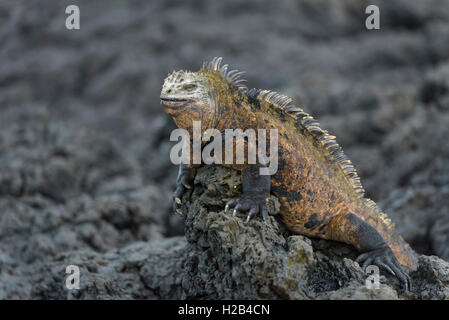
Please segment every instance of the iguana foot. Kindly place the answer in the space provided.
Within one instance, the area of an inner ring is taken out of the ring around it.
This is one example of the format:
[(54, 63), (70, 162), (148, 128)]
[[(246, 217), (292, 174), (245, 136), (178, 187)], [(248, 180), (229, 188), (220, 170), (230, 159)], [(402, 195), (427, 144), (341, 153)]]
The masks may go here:
[(269, 219), (266, 201), (270, 194), (271, 186), (271, 177), (268, 175), (260, 175), (259, 170), (260, 166), (255, 164), (249, 164), (242, 171), (242, 196), (239, 198), (234, 198), (227, 202), (225, 209), (226, 213), (230, 208), (234, 208), (233, 213), (234, 217), (239, 211), (248, 211), (247, 222), (258, 213), (260, 213), (265, 223), (268, 223)]
[(181, 216), (184, 216), (184, 213), (182, 211), (182, 199), (186, 189), (191, 189), (191, 186), (189, 182), (191, 173), (191, 169), (184, 165), (180, 165), (177, 178), (176, 181), (176, 189), (173, 196), (173, 211)]
[(384, 270), (397, 277), (404, 285), (407, 292), (411, 286), (411, 279), (407, 273), (405, 272), (392, 251), (388, 246), (383, 248), (377, 249), (361, 254), (356, 260), (359, 264), (362, 263), (361, 267), (365, 271), (369, 265), (375, 265)]
[(249, 211), (246, 220), (247, 222), (258, 213), (260, 213), (265, 223), (269, 222), (268, 217), (268, 212), (266, 203), (266, 199), (265, 195), (263, 196), (254, 196), (244, 195), (239, 198), (234, 198), (227, 202), (225, 209), (226, 213), (230, 208), (234, 208), (233, 212), (233, 216), (236, 216), (237, 213), (241, 211)]

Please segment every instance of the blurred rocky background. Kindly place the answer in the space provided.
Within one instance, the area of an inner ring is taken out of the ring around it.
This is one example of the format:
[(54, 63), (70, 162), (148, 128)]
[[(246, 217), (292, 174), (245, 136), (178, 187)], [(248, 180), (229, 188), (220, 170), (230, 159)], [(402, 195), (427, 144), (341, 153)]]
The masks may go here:
[[(358, 0), (206, 1), (151, 0), (109, 1), (2, 0), (0, 4), (0, 298), (208, 298), (233, 297), (226, 285), (215, 289), (190, 286), (191, 276), (178, 276), (181, 269), (200, 272), (193, 267), (197, 236), (184, 237), (184, 221), (171, 213), (171, 199), (176, 171), (169, 159), (169, 134), (174, 125), (159, 105), (159, 94), (163, 78), (174, 69), (198, 69), (204, 61), (218, 55), (233, 67), (247, 71), (248, 86), (271, 89), (290, 96), (334, 135), (356, 167), (369, 197), (388, 213), (404, 236), (419, 253), (449, 258), (449, 0), (408, 0), (362, 1)], [(64, 289), (65, 266), (78, 263), (89, 278), (82, 283), (83, 291), (75, 293)], [(320, 298), (362, 297), (343, 284), (333, 286), (324, 284)], [(304, 296), (292, 295), (283, 287), (278, 296), (238, 292), (243, 297), (317, 298), (313, 271), (310, 276), (312, 291), (303, 290)], [(81, 29), (69, 31), (65, 27), (65, 7), (77, 3), (81, 12)], [(365, 9), (371, 3), (380, 7), (380, 30), (365, 30)], [(309, 250), (310, 242), (295, 239), (296, 245)], [(397, 296), (391, 289), (383, 298)], [(347, 291), (332, 293), (339, 286)], [(186, 252), (191, 256), (177, 259)], [(420, 298), (434, 297), (421, 293)]]

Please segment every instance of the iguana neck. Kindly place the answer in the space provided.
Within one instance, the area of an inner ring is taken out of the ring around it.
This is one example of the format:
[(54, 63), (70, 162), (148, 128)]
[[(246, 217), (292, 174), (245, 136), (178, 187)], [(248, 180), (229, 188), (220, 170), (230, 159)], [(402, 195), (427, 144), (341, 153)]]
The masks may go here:
[(240, 129), (245, 130), (246, 128), (253, 127), (252, 114), (248, 101), (248, 97), (237, 88), (230, 85), (221, 75), (214, 72), (203, 71), (208, 79), (211, 87), (211, 104), (214, 111), (214, 120), (208, 124), (222, 133), (225, 129)]

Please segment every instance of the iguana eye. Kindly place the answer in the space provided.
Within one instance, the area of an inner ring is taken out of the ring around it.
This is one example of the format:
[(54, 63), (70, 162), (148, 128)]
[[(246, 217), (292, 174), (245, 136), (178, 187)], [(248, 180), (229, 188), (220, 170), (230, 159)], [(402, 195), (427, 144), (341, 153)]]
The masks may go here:
[(197, 88), (197, 85), (193, 84), (187, 84), (183, 86), (183, 88), (184, 90), (191, 91)]

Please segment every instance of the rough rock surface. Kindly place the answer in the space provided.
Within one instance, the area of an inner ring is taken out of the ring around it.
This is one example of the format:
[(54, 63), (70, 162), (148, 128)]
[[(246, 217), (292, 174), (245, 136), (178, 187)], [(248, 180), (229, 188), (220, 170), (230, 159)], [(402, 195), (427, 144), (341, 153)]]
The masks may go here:
[[(238, 296), (313, 298), (447, 298), (447, 267), (440, 258), (421, 256), (420, 269), (412, 274), (415, 284), (412, 296), (404, 295), (393, 278), (382, 278), (384, 291), (368, 291), (363, 285), (364, 274), (351, 262), (356, 253), (346, 246), (289, 235), (274, 219), (272, 229), (253, 221), (248, 225), (222, 212), (224, 199), (202, 196), (199, 188), (184, 230), (184, 221), (170, 212), (176, 170), (169, 160), (169, 134), (174, 125), (160, 109), (159, 94), (162, 80), (171, 69), (197, 69), (203, 61), (221, 54), (230, 65), (246, 71), (249, 86), (271, 89), (289, 95), (335, 136), (357, 169), (368, 195), (387, 212), (406, 239), (420, 253), (449, 260), (449, 82), (449, 2), (440, 0), (244, 1), (182, 1), (176, 0), (88, 1), (5, 0), (0, 2), (0, 298), (154, 298)], [(64, 290), (65, 265), (79, 262), (85, 280), (79, 293)], [(81, 12), (81, 30), (69, 31), (64, 27), (66, 5), (79, 4)], [(381, 11), (381, 30), (367, 31), (364, 27), (366, 5), (377, 4)], [(293, 257), (295, 247), (316, 265), (315, 270), (295, 262), (289, 268), (284, 262)], [(240, 235), (241, 241), (272, 239), (262, 244), (255, 241), (250, 253), (234, 245), (231, 234)], [(257, 251), (279, 265), (258, 264)], [(229, 190), (219, 184), (210, 193), (229, 195)], [(261, 279), (251, 269), (267, 274), (267, 280)], [(241, 274), (228, 274), (232, 263)], [(239, 278), (258, 285), (250, 288)], [(199, 176), (198, 187), (206, 181)], [(207, 232), (209, 223), (215, 231)]]
[[(418, 269), (410, 273), (413, 283), (411, 292), (404, 292), (395, 277), (380, 276), (380, 288), (366, 288), (365, 281), (367, 276), (353, 259), (358, 255), (350, 246), (329, 241), (311, 239), (290, 233), (275, 219), (278, 206), (276, 197), (270, 197), (270, 223), (266, 224), (258, 217), (246, 224), (241, 216), (234, 217), (222, 210), (226, 199), (237, 194), (240, 187), (240, 178), (236, 171), (210, 165), (200, 169), (195, 181), (193, 192), (184, 196), (186, 237), (174, 237), (143, 242), (137, 241), (122, 248), (100, 253), (90, 249), (64, 251), (41, 260), (31, 260), (31, 266), (16, 268), (10, 256), (2, 255), (1, 266), (2, 271), (0, 293), (10, 292), (1, 298), (23, 297), (51, 299), (256, 299), (449, 299), (449, 263), (434, 256), (420, 256)], [(81, 283), (80, 290), (66, 290), (65, 285), (67, 265), (80, 265)], [(34, 248), (34, 252), (51, 251), (51, 244), (42, 240), (40, 248)], [(20, 272), (23, 287), (12, 281), (16, 272)]]
[[(0, 298), (15, 298), (60, 297), (42, 282), (43, 288), (38, 282), (31, 284), (27, 275), (32, 274), (37, 277), (65, 276), (56, 272), (45, 272), (39, 268), (43, 262), (59, 259), (61, 253), (79, 250), (92, 250), (90, 254), (107, 252), (135, 242), (162, 239), (181, 226), (181, 219), (169, 219), (170, 193), (159, 186), (143, 184), (139, 176), (139, 166), (128, 157), (111, 141), (63, 123), (56, 124), (38, 119), (4, 127), (0, 134), (0, 163), (0, 257)], [(81, 253), (78, 262), (88, 259)], [(125, 296), (132, 296), (131, 289)]]

